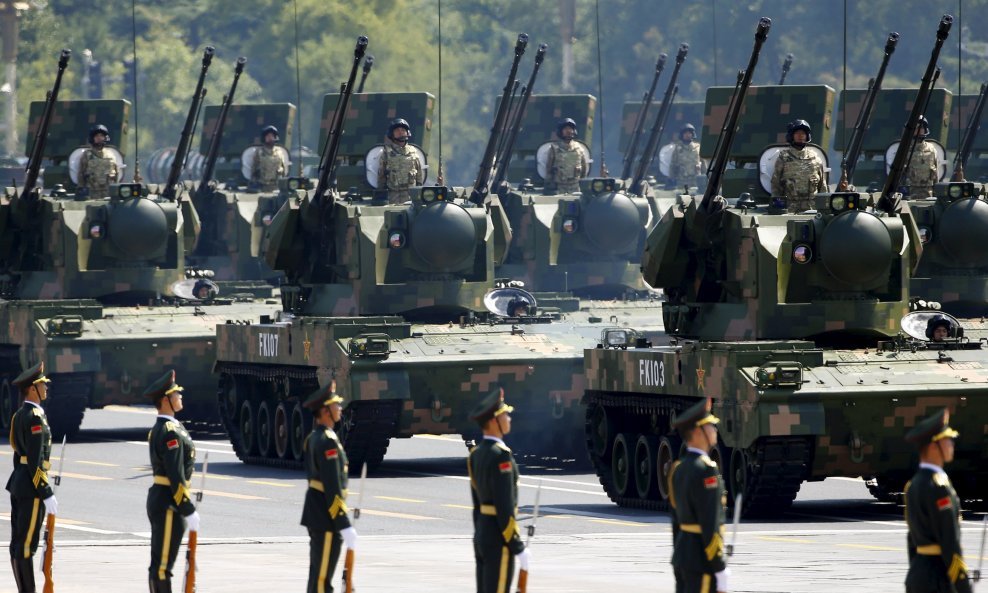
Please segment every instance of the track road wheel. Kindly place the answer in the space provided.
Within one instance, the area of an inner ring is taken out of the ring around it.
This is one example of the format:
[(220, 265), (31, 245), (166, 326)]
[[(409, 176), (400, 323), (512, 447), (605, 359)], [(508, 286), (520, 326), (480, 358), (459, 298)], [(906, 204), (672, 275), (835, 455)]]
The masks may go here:
[(658, 490), (657, 469), (658, 438), (652, 435), (640, 435), (635, 446), (634, 459), (634, 471), (635, 483), (639, 498), (646, 500), (656, 499)]
[(239, 421), (239, 426), (243, 442), (245, 455), (254, 455), (257, 451), (257, 426), (255, 410), (251, 401), (248, 400), (243, 402), (240, 408)]
[(680, 437), (673, 435), (667, 435), (660, 438), (658, 444), (658, 449), (656, 462), (659, 494), (661, 500), (668, 501), (671, 494), (671, 486), (669, 480), (670, 474), (674, 463), (679, 458), (679, 454), (682, 444)]
[(612, 447), (611, 464), (613, 484), (618, 495), (623, 496), (629, 496), (632, 484), (632, 451), (629, 444), (633, 437), (624, 433), (616, 435)]
[(274, 420), (270, 402), (264, 401), (258, 406), (257, 421), (257, 444), (259, 454), (264, 457), (269, 457), (272, 449), (272, 438), (274, 430)]
[(590, 415), (588, 427), (588, 439), (591, 454), (596, 456), (601, 459), (606, 459), (607, 454), (610, 450), (611, 441), (614, 437), (614, 426), (610, 413), (604, 406), (596, 405), (589, 413)]
[(291, 455), (290, 448), (289, 410), (285, 402), (280, 402), (275, 410), (273, 434), (275, 450), (278, 458), (286, 459), (286, 455)]
[(730, 470), (726, 475), (727, 483), (728, 495), (732, 505), (738, 494), (742, 494), (742, 511), (750, 505), (750, 497), (751, 493), (750, 488), (751, 480), (750, 455), (745, 449), (736, 448), (731, 451)]
[(308, 430), (309, 423), (305, 413), (300, 403), (296, 402), (292, 409), (290, 423), (290, 437), (291, 451), (292, 455), (295, 460), (302, 460), (304, 443)]

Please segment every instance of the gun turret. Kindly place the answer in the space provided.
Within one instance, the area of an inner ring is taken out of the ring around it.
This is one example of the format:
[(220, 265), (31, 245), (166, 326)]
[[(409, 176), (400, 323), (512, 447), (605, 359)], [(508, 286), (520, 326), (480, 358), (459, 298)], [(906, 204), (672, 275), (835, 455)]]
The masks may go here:
[(358, 87), (356, 91), (358, 94), (363, 92), (365, 82), (372, 68), (374, 63), (374, 59), (373, 55), (367, 55), (364, 61), (361, 78)]
[(841, 165), (842, 174), (838, 189), (846, 192), (852, 182), (854, 171), (862, 149), (864, 136), (869, 127), (877, 96), (880, 90), (890, 58), (895, 49), (899, 39), (899, 33), (893, 32), (888, 36), (884, 51), (884, 56), (877, 75), (871, 80), (851, 136), (848, 142)]
[(916, 139), (915, 133), (920, 117), (923, 113), (928, 102), (930, 93), (937, 71), (937, 61), (943, 45), (949, 33), (953, 20), (952, 15), (943, 15), (938, 26), (935, 45), (914, 102), (913, 107), (903, 132), (898, 149), (891, 165), (881, 196), (875, 207), (889, 214), (893, 214), (898, 211), (899, 196), (896, 195), (906, 171), (907, 161)]
[(202, 60), (200, 73), (187, 116), (165, 186), (161, 196), (173, 202), (176, 197), (176, 190), (191, 142), (193, 129), (204, 94), (204, 81), (216, 49), (208, 45), (204, 50)]
[(230, 107), (233, 102), (238, 82), (246, 63), (246, 58), (240, 56), (236, 62), (234, 77), (229, 92), (224, 98), (218, 119), (212, 131), (209, 148), (206, 157), (200, 182), (194, 197), (194, 202), (199, 210), (199, 203), (211, 193), (210, 183), (212, 179), (220, 149), (225, 125)]
[(515, 141), (519, 131), (526, 107), (531, 96), (539, 70), (544, 60), (547, 44), (542, 43), (538, 48), (532, 72), (527, 85), (523, 90), (522, 95), (514, 109), (514, 117), (508, 128), (506, 138), (500, 155), (497, 161), (497, 172), (492, 186), (497, 189), (505, 182)]
[(779, 87), (785, 84), (785, 80), (791, 69), (794, 57), (792, 53), (788, 53), (786, 58), (783, 64), (780, 78), (778, 83)]
[(980, 123), (988, 93), (988, 83), (982, 83), (979, 94), (974, 110), (968, 123), (961, 143), (954, 159), (954, 168), (952, 177), (952, 181), (959, 182), (965, 180), (964, 175), (964, 169), (973, 146), (977, 133), (980, 128)]
[(40, 171), (48, 132), (63, 75), (71, 56), (71, 51), (63, 48), (59, 58), (57, 75), (52, 88), (47, 94), (45, 108), (37, 129), (35, 140), (28, 162), (26, 176), (21, 198), (26, 199), (35, 192), (35, 188)]
[(655, 72), (648, 91), (644, 95), (642, 104), (636, 117), (634, 127), (628, 149), (624, 158), (624, 164), (621, 176), (623, 180), (631, 177), (632, 171), (640, 140), (641, 135), (654, 94), (654, 92), (668, 57), (664, 52), (659, 57), (655, 67)]
[(640, 196), (645, 194), (642, 186), (647, 170), (653, 159), (659, 146), (659, 142), (677, 87), (678, 76), (689, 49), (688, 44), (682, 43), (677, 54), (676, 63), (653, 126), (645, 148), (640, 159), (633, 179), (629, 187), (630, 192)]
[(367, 36), (359, 36), (356, 43), (353, 62), (348, 81), (343, 85), (339, 99), (321, 159), (318, 182), (314, 195), (315, 201), (319, 202), (323, 200), (333, 181), (340, 141), (343, 131), (343, 125), (353, 91), (353, 87), (360, 61), (364, 56), (369, 42)]
[(489, 191), (489, 183), (496, 153), (499, 132), (503, 127), (508, 112), (510, 99), (520, 61), (528, 44), (528, 35), (523, 33), (518, 36), (514, 50), (514, 57), (505, 87), (495, 115), (495, 118), (488, 141), (469, 200), (475, 204), (480, 205), (484, 203)]

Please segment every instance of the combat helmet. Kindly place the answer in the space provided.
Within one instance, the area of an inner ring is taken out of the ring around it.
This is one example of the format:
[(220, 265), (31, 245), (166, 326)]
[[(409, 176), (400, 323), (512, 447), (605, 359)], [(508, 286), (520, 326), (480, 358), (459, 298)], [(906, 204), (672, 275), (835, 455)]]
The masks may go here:
[(279, 130), (276, 126), (272, 125), (267, 125), (261, 129), (260, 134), (260, 138), (262, 143), (267, 134), (272, 133), (275, 135), (275, 141), (277, 142), (280, 138)]
[(812, 132), (810, 124), (805, 119), (796, 119), (788, 124), (786, 135), (786, 142), (791, 145), (794, 143), (794, 133), (798, 130), (802, 130), (806, 132), (807, 136), (806, 142), (808, 143), (812, 142)]
[(920, 115), (917, 121), (917, 130), (919, 130), (918, 138), (924, 139), (928, 137), (930, 133), (930, 127), (928, 119), (924, 115)]
[(679, 134), (681, 140), (683, 135), (685, 132), (692, 132), (695, 138), (696, 134), (696, 130), (694, 125), (690, 123), (687, 123), (680, 129)]
[(409, 142), (412, 137), (411, 129), (409, 124), (404, 118), (394, 118), (391, 122), (388, 128), (387, 137), (392, 140), (395, 140), (393, 132), (398, 128), (404, 128), (408, 132), (407, 139)]
[(562, 130), (566, 127), (572, 127), (574, 131), (574, 138), (578, 136), (578, 128), (576, 122), (571, 118), (565, 118), (558, 121), (556, 128), (556, 133), (559, 138), (562, 138)]
[(96, 134), (100, 133), (104, 134), (106, 138), (105, 142), (109, 143), (110, 139), (109, 130), (105, 125), (101, 124), (96, 124), (90, 128), (88, 135), (88, 141), (91, 145), (94, 140)]
[(953, 323), (943, 315), (937, 315), (929, 319), (925, 332), (927, 339), (933, 340), (935, 330), (939, 327), (945, 327), (948, 333), (948, 337), (954, 337), (955, 332), (955, 328)]

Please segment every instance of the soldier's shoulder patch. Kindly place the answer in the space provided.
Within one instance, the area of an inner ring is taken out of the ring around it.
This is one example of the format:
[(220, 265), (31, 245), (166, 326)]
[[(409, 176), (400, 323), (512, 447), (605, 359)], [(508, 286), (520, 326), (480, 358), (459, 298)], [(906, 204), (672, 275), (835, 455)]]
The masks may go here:
[(943, 473), (937, 472), (933, 474), (933, 481), (937, 486), (946, 487), (950, 485), (949, 477)]
[(710, 476), (703, 479), (703, 483), (705, 488), (713, 488), (717, 487), (718, 483), (718, 476)]
[(177, 439), (171, 439), (166, 442), (166, 445), (169, 450), (173, 450), (179, 448), (179, 440)]
[(334, 459), (338, 458), (339, 453), (338, 449), (334, 448), (330, 448), (332, 449), (327, 449), (325, 452), (325, 458), (328, 459)]
[(39, 424), (31, 426), (31, 433), (34, 434), (41, 434), (43, 431), (43, 426)]
[(938, 510), (942, 510), (941, 511), (950, 509), (952, 506), (952, 501), (950, 496), (946, 496), (937, 500), (936, 502)]
[(510, 461), (506, 461), (501, 463), (498, 465), (500, 472), (504, 473), (512, 471), (512, 464)]

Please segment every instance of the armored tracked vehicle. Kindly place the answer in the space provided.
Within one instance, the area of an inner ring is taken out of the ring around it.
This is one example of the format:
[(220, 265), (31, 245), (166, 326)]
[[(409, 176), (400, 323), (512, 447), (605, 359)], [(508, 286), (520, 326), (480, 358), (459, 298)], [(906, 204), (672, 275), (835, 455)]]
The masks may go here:
[[(191, 202), (178, 195), (170, 199), (165, 188), (129, 183), (110, 184), (108, 198), (76, 191), (72, 153), (91, 122), (107, 122), (125, 137), (128, 105), (125, 101), (57, 101), (57, 93), (68, 56), (67, 51), (59, 65), (59, 74), (49, 100), (32, 108), (27, 182), (21, 192), (8, 187), (0, 204), (0, 284), (0, 321), (7, 329), (0, 345), (0, 417), (5, 424), (18, 403), (9, 381), (25, 367), (43, 359), (53, 383), (48, 398), (48, 416), (54, 433), (73, 435), (79, 428), (85, 409), (114, 404), (147, 403), (140, 397), (145, 386), (159, 376), (163, 368), (179, 368), (186, 388), (186, 416), (197, 421), (216, 417), (210, 372), (216, 324), (275, 311), (277, 304), (245, 303), (222, 294), (201, 300), (193, 297), (202, 278), (187, 278), (184, 256), (193, 249), (199, 232), (199, 219)], [(45, 174), (57, 184), (46, 194), (36, 183), (44, 157), (52, 160)], [(204, 56), (201, 83), (212, 55), (211, 47)]]
[[(901, 180), (905, 155), (896, 161), (881, 195), (851, 192), (816, 195), (816, 212), (790, 214), (772, 197), (730, 204), (717, 194), (734, 141), (750, 134), (745, 116), (759, 113), (747, 87), (770, 23), (765, 18), (759, 24), (753, 53), (726, 115), (707, 190), (702, 197), (688, 197), (663, 217), (649, 237), (642, 268), (647, 282), (666, 291), (663, 315), (667, 331), (678, 339), (670, 346), (652, 347), (627, 329), (604, 330), (599, 348), (587, 351), (586, 431), (589, 454), (606, 493), (620, 505), (664, 510), (668, 504), (668, 469), (683, 445), (670, 426), (670, 418), (702, 397), (711, 397), (720, 422), (720, 443), (711, 455), (722, 467), (731, 500), (741, 493), (744, 513), (778, 514), (790, 506), (802, 482), (835, 476), (868, 477), (873, 493), (885, 499), (900, 491), (915, 465), (915, 451), (902, 438), (907, 429), (939, 407), (948, 406), (966, 439), (958, 442), (952, 478), (962, 497), (980, 498), (986, 486), (984, 419), (988, 406), (988, 383), (980, 344), (959, 339), (931, 342), (900, 332), (900, 320), (910, 312), (909, 279), (922, 251), (915, 219), (894, 189)], [(950, 16), (940, 22), (934, 53), (915, 101), (918, 106), (929, 91), (937, 54), (950, 29)], [(903, 138), (910, 138), (921, 113), (912, 111)]]

